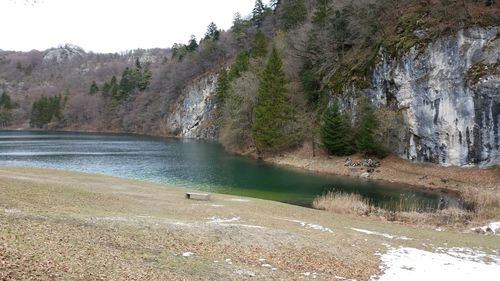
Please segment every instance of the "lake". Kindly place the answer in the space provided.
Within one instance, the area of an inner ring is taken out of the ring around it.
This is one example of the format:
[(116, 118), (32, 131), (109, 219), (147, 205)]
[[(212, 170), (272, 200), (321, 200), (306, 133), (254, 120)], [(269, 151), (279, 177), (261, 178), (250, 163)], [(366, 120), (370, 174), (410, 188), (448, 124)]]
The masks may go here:
[(434, 192), (418, 190), (405, 185), (371, 181), (364, 181), (350, 178), (312, 173), (304, 171), (279, 167), (256, 160), (229, 154), (217, 143), (186, 139), (174, 139), (122, 134), (83, 133), (39, 131), (0, 131), (0, 166), (20, 166), (53, 168), (110, 175), (173, 185), (210, 192), (239, 195), (267, 199), (309, 207), (315, 197), (333, 189), (338, 191), (358, 193), (380, 206), (388, 206), (397, 204), (404, 199), (422, 203), (434, 209), (442, 196), (453, 202), (455, 200), (444, 195)]

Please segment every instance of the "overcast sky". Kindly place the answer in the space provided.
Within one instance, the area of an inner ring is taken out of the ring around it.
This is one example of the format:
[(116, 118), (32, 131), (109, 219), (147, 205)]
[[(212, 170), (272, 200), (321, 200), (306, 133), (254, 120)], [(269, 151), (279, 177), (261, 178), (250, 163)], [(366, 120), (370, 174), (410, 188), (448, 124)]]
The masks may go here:
[(221, 29), (228, 29), (231, 25), (234, 14), (239, 11), (243, 16), (251, 13), (256, 0), (36, 0), (34, 5), (32, 0), (0, 0), (0, 49), (26, 51), (34, 49), (42, 50), (68, 43), (77, 45), (88, 51), (101, 52), (117, 52), (139, 48), (171, 47), (173, 43), (187, 43), (192, 33), (199, 39), (203, 36), (209, 23), (213, 20)]

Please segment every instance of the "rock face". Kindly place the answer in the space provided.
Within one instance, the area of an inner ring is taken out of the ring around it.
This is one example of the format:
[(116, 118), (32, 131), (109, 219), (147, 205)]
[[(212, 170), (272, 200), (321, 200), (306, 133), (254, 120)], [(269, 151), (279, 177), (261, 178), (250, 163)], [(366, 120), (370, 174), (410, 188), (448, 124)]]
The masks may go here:
[(379, 107), (387, 106), (402, 112), (406, 132), (399, 141), (399, 146), (392, 149), (402, 157), (419, 161), (438, 163), (448, 165), (466, 165), (470, 164), (489, 165), (500, 163), (499, 135), (500, 123), (500, 38), (497, 34), (500, 28), (475, 28), (458, 32), (456, 35), (442, 38), (430, 44), (422, 51), (413, 50), (398, 59), (390, 59), (385, 52), (381, 50), (381, 61), (374, 70), (371, 80), (371, 88), (368, 92), (371, 101)]
[(67, 44), (63, 46), (58, 48), (55, 48), (48, 50), (43, 59), (43, 63), (48, 63), (52, 62), (61, 63), (72, 60), (75, 58), (84, 56), (85, 55), (85, 51), (81, 48), (75, 45)]
[(183, 91), (177, 101), (173, 104), (170, 115), (167, 119), (167, 128), (169, 128), (171, 134), (182, 137), (191, 138), (199, 138), (212, 140), (216, 140), (218, 132), (215, 123), (215, 94), (217, 79), (217, 74), (210, 73), (192, 81)]

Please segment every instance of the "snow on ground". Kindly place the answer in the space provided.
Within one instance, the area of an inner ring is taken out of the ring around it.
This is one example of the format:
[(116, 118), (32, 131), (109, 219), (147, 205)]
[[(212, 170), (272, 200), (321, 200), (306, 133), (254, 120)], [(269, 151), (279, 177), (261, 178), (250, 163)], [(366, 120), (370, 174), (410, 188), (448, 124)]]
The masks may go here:
[(320, 230), (318, 231), (333, 233), (333, 229), (332, 231), (330, 228), (324, 227), (320, 225), (314, 224), (309, 223), (297, 220), (288, 220), (292, 222), (298, 223), (303, 227), (307, 229), (309, 229)]
[(210, 221), (207, 223), (218, 223), (216, 224), (223, 223), (239, 221), (240, 219), (240, 217), (226, 218), (221, 218), (214, 216), (212, 217), (206, 218)]
[(473, 228), (471, 230), (479, 233), (486, 234), (491, 233), (495, 235), (500, 235), (500, 222), (493, 222), (481, 227)]
[(228, 201), (241, 202), (250, 202), (250, 200), (237, 198), (232, 198), (227, 200), (230, 200)]
[(243, 224), (237, 223), (233, 223), (231, 222), (236, 222), (241, 220), (241, 217), (223, 218), (222, 218), (214, 216), (212, 217), (206, 218), (210, 221), (207, 222), (210, 224), (216, 224), (222, 226), (232, 226), (250, 228), (263, 229), (266, 227), (255, 225)]
[(473, 250), (460, 248), (444, 249), (440, 248), (435, 253), (414, 248), (404, 247), (392, 248), (385, 254), (381, 255), (381, 263), (380, 267), (382, 274), (381, 276), (372, 276), (371, 281), (394, 281), (444, 280), (462, 281), (476, 280), (496, 280), (500, 274), (500, 257), (496, 256), (488, 256), (481, 252), (477, 252)]
[(412, 238), (409, 238), (405, 236), (396, 236), (379, 232), (362, 229), (355, 228), (351, 228), (351, 230), (371, 235), (375, 235), (384, 237), (389, 239), (404, 240), (412, 240)]

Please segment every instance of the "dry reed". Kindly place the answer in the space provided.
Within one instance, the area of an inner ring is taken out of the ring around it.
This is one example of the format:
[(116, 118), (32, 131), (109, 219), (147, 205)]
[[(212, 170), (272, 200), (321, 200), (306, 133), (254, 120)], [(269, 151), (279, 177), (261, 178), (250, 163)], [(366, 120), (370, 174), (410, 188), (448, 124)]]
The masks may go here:
[(349, 214), (373, 217), (389, 221), (395, 221), (418, 225), (445, 226), (451, 227), (456, 226), (462, 226), (467, 224), (474, 220), (483, 220), (498, 217), (500, 213), (498, 213), (500, 202), (498, 197), (493, 197), (484, 192), (471, 191), (464, 195), (476, 205), (474, 210), (451, 207), (441, 210), (435, 210), (430, 205), (426, 205), (421, 202), (410, 200), (413, 198), (403, 198), (397, 203), (381, 207), (377, 207), (372, 204), (365, 198), (358, 194), (352, 194), (340, 192), (330, 191), (329, 192), (316, 198), (313, 203), (313, 208), (341, 214)]

